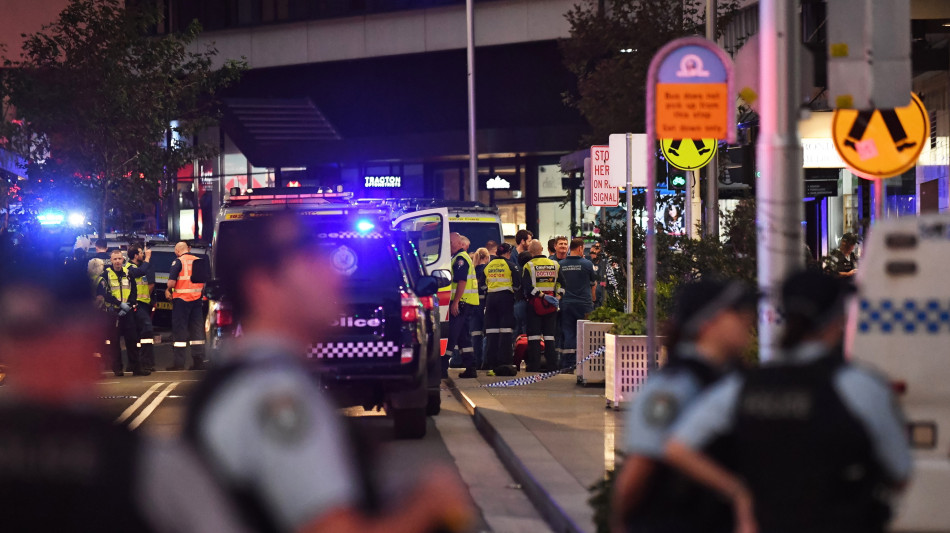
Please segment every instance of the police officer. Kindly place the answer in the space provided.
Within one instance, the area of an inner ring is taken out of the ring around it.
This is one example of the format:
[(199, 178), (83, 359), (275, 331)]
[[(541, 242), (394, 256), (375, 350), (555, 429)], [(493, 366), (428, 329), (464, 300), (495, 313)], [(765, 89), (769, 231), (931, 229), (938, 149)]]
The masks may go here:
[[(523, 270), (524, 266), (531, 258), (529, 247), (533, 239), (533, 233), (527, 230), (523, 229), (517, 232), (515, 236), (516, 247), (513, 253), (517, 258), (519, 276)], [(526, 333), (526, 323), (527, 303), (521, 291), (516, 291), (514, 312), (516, 325), (514, 332), (516, 336)]]
[(245, 531), (238, 521), (238, 517), (194, 454), (175, 441), (154, 441), (141, 431), (132, 432), (99, 410), (98, 393), (99, 364), (89, 353), (96, 351), (111, 325), (104, 314), (93, 311), (85, 271), (38, 263), (27, 253), (4, 256), (0, 271), (0, 355), (16, 372), (9, 378), (0, 399), (0, 509), (3, 531), (32, 532), (66, 531), (84, 533), (112, 531), (175, 532)]
[(469, 328), (469, 314), (477, 309), (479, 301), (476, 275), (473, 263), (465, 248), (465, 243), (467, 239), (456, 232), (452, 232), (450, 236), (450, 245), (453, 256), (452, 261), (452, 272), (451, 295), (449, 314), (449, 337), (447, 343), (448, 348), (457, 347), (461, 356), (462, 366), (466, 369), (458, 376), (462, 378), (473, 378), (477, 377), (472, 340)]
[(106, 342), (106, 351), (111, 354), (111, 364), (115, 376), (124, 376), (119, 339), (124, 337), (129, 369), (135, 376), (146, 376), (152, 373), (145, 369), (139, 357), (139, 336), (137, 328), (134, 309), (137, 304), (137, 287), (134, 279), (145, 276), (146, 272), (135, 267), (126, 267), (121, 251), (116, 250), (111, 253), (110, 261), (111, 265), (101, 273), (96, 295), (103, 297), (106, 312), (115, 323), (114, 328)]
[(522, 291), (527, 301), (527, 335), (528, 345), (526, 353), (526, 370), (530, 372), (540, 371), (540, 356), (542, 339), (545, 345), (544, 349), (545, 359), (548, 370), (553, 370), (557, 368), (555, 337), (557, 324), (557, 307), (555, 298), (563, 294), (563, 280), (558, 263), (543, 255), (544, 248), (540, 241), (533, 241), (529, 249), (533, 256), (526, 264), (522, 276)]
[[(910, 474), (911, 460), (903, 419), (886, 379), (873, 372), (845, 361), (840, 349), (845, 321), (845, 298), (850, 285), (820, 273), (806, 271), (791, 276), (781, 287), (787, 325), (779, 361), (759, 368), (745, 376), (735, 375), (725, 379), (683, 416), (666, 448), (667, 459), (674, 465), (709, 484), (736, 503), (738, 526), (748, 529), (756, 521), (762, 531), (855, 532), (884, 532), (889, 514), (886, 492), (904, 487)], [(698, 451), (719, 437), (729, 439), (734, 474)]]
[(857, 259), (854, 250), (858, 241), (857, 236), (853, 233), (845, 233), (841, 238), (839, 242), (839, 247), (835, 249), (824, 259), (822, 267), (825, 272), (836, 277), (853, 277), (857, 272)]
[(584, 247), (584, 239), (576, 238), (570, 242), (570, 254), (560, 262), (560, 271), (563, 277), (565, 293), (562, 297), (560, 306), (562, 335), (563, 342), (560, 353), (560, 369), (573, 369), (576, 364), (576, 323), (590, 313), (593, 309), (596, 296), (597, 278), (593, 265), (589, 260), (583, 257)]
[(184, 370), (186, 348), (190, 344), (193, 363), (190, 370), (205, 370), (204, 357), (204, 347), (205, 341), (202, 296), (203, 283), (197, 283), (192, 280), (194, 273), (197, 257), (190, 253), (190, 246), (183, 241), (177, 243), (175, 247), (176, 258), (171, 264), (165, 298), (172, 302), (173, 356), (173, 365), (165, 369), (171, 371)]
[(673, 312), (665, 336), (669, 362), (659, 372), (650, 377), (628, 411), (625, 435), (627, 456), (616, 480), (612, 519), (614, 531), (637, 532), (731, 532), (730, 508), (719, 503), (714, 494), (669, 468), (663, 460), (663, 450), (673, 424), (681, 414), (703, 391), (723, 375), (740, 356), (751, 340), (750, 332), (755, 318), (756, 300), (752, 291), (743, 283), (736, 281), (704, 280), (682, 286), (676, 295)]
[(603, 260), (601, 243), (596, 242), (591, 245), (588, 258), (592, 263), (594, 271), (597, 276), (597, 285), (593, 304), (595, 309), (603, 305), (606, 292), (606, 280), (605, 269), (606, 261)]
[(186, 414), (185, 434), (212, 466), (217, 479), (241, 504), (247, 521), (260, 531), (434, 531), (439, 526), (469, 519), (472, 511), (459, 481), (444, 470), (429, 468), (419, 485), (388, 513), (369, 515), (361, 509), (365, 495), (353, 450), (336, 412), (301, 363), (314, 336), (332, 321), (337, 310), (331, 305), (288, 306), (289, 301), (333, 302), (338, 283), (333, 269), (320, 253), (301, 222), (288, 214), (234, 222), (245, 240), (217, 251), (219, 260), (233, 267), (220, 271), (221, 288), (231, 303), (234, 318), (242, 324), (243, 334), (221, 352), (221, 364), (214, 365), (196, 391)]
[(494, 256), (485, 268), (487, 290), (485, 320), (487, 343), (486, 358), (488, 367), (496, 376), (513, 376), (517, 374), (517, 369), (513, 363), (513, 333), (515, 325), (514, 308), (514, 293), (521, 293), (521, 277), (517, 265), (511, 258), (512, 246), (507, 243), (501, 243), (497, 249), (498, 255)]
[(127, 251), (132, 265), (146, 272), (145, 276), (135, 278), (136, 283), (137, 303), (134, 309), (135, 318), (139, 337), (140, 358), (144, 370), (154, 371), (155, 362), (153, 349), (154, 341), (154, 331), (151, 319), (152, 310), (151, 299), (151, 294), (155, 284), (154, 272), (150, 264), (151, 250), (141, 248), (137, 245), (131, 245)]

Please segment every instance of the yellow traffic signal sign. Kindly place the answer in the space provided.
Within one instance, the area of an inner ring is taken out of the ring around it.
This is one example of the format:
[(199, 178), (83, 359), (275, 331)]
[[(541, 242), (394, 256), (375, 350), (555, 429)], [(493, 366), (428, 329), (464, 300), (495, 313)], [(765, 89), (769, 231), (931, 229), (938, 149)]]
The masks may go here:
[(660, 142), (662, 151), (669, 164), (681, 170), (696, 170), (708, 164), (716, 152), (718, 143), (716, 139), (687, 139), (683, 140), (663, 139)]

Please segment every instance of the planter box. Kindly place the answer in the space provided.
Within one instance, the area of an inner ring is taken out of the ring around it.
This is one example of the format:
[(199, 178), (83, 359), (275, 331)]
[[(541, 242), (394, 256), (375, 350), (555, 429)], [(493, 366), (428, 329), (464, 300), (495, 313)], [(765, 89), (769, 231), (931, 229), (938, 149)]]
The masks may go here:
[(659, 368), (661, 360), (665, 359), (665, 351), (662, 345), (664, 341), (664, 337), (656, 337), (656, 353), (648, 357), (647, 350), (647, 336), (614, 335), (607, 333), (605, 337), (606, 352), (605, 363), (605, 394), (608, 406), (618, 409), (624, 404), (633, 400), (635, 396), (651, 373)]
[[(607, 322), (596, 322), (581, 320), (577, 322), (577, 361), (580, 362), (593, 352), (605, 346), (605, 336), (614, 324)], [(575, 372), (578, 385), (605, 384), (605, 355), (601, 354), (578, 366)]]

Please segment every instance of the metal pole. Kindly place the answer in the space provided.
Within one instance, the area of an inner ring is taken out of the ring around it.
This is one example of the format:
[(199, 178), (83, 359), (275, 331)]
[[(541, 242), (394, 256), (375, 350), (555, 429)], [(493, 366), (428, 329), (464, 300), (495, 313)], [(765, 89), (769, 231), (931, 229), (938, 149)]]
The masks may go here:
[(757, 181), (758, 278), (760, 291), (763, 295), (759, 311), (760, 360), (767, 361), (775, 356), (781, 333), (779, 303), (779, 290), (784, 279), (792, 272), (803, 267), (803, 238), (801, 229), (803, 190), (801, 142), (798, 133), (800, 94), (799, 21), (796, 11), (797, 2), (793, 0), (761, 0), (759, 4), (760, 24), (760, 91), (761, 95), (760, 132), (757, 155), (763, 179)]
[(468, 124), (469, 130), (468, 134), (469, 146), (469, 201), (477, 201), (478, 197), (477, 166), (476, 132), (475, 111), (475, 90), (474, 81), (475, 77), (474, 50), (474, 23), (473, 0), (466, 0), (467, 61), (467, 82), (468, 104)]
[[(707, 165), (706, 200), (706, 229), (705, 234), (710, 237), (718, 238), (719, 234), (718, 181), (719, 170), (718, 165), (718, 150)], [(716, 41), (717, 0), (706, 0), (706, 38), (712, 41)], [(698, 171), (696, 175), (698, 181)]]
[(633, 312), (633, 285), (634, 271), (632, 262), (633, 260), (633, 237), (632, 174), (633, 133), (627, 133), (626, 136), (626, 240), (626, 269), (627, 275), (626, 282), (626, 312), (630, 313)]
[(883, 210), (886, 186), (883, 179), (875, 179), (873, 182), (874, 208), (874, 213), (872, 219), (872, 223), (877, 223), (884, 219), (884, 208)]

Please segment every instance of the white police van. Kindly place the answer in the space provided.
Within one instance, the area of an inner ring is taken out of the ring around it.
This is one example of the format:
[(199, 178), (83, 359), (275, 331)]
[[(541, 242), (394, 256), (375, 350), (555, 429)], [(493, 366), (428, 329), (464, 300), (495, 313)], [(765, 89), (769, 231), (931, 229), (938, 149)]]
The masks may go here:
[(947, 267), (950, 256), (950, 214), (934, 214), (884, 220), (871, 227), (857, 274), (858, 295), (852, 303), (846, 340), (846, 352), (855, 360), (869, 363), (887, 375), (898, 397), (907, 419), (908, 436), (913, 450), (914, 466), (910, 486), (899, 502), (893, 529), (899, 531), (950, 531), (950, 365), (950, 288)]

